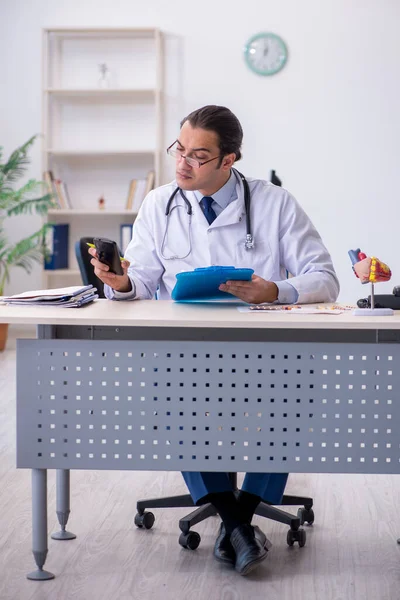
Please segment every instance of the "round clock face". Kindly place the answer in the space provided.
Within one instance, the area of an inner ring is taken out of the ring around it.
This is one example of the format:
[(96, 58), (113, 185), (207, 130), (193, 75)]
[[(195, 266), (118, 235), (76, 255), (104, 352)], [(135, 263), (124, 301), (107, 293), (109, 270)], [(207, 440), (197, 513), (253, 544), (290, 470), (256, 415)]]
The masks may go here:
[(245, 60), (250, 69), (254, 72), (260, 75), (272, 75), (280, 71), (284, 66), (287, 60), (288, 53), (287, 48), (283, 40), (277, 35), (270, 33), (259, 33), (251, 38), (246, 45), (244, 49)]

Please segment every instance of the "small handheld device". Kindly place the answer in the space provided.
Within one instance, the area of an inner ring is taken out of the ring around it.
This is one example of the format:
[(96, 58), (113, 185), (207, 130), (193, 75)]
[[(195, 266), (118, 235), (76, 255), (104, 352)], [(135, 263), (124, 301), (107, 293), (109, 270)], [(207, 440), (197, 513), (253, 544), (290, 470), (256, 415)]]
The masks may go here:
[(118, 247), (115, 241), (110, 240), (106, 238), (93, 238), (94, 245), (97, 253), (98, 260), (109, 267), (109, 272), (119, 275), (123, 275), (124, 273), (121, 264), (120, 252)]

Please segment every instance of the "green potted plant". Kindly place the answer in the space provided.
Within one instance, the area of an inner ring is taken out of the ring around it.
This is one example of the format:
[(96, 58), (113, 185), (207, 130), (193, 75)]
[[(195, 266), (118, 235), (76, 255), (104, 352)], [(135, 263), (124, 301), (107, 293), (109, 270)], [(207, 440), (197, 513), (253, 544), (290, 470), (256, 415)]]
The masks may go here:
[[(15, 184), (23, 175), (29, 162), (28, 154), (37, 136), (35, 135), (11, 154), (7, 161), (3, 163), (3, 148), (0, 146), (0, 296), (4, 295), (4, 288), (9, 279), (10, 270), (14, 267), (20, 267), (30, 273), (35, 262), (41, 262), (45, 254), (44, 234), (48, 225), (44, 224), (40, 229), (27, 237), (15, 243), (10, 243), (6, 236), (4, 228), (4, 220), (8, 217), (32, 213), (33, 209), (39, 215), (45, 215), (50, 207), (54, 206), (52, 193), (43, 193), (44, 183), (32, 178), (20, 187)], [(8, 325), (0, 325), (0, 351), (4, 349), (7, 337)]]

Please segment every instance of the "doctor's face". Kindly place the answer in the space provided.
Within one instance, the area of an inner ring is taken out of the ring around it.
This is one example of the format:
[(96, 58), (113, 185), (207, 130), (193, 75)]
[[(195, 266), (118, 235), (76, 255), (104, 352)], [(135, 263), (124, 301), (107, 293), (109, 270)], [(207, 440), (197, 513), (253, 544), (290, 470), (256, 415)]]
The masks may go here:
[[(212, 195), (225, 184), (230, 175), (230, 171), (235, 159), (235, 155), (231, 154), (222, 158), (222, 165), (221, 160), (218, 135), (216, 132), (207, 130), (200, 128), (193, 128), (187, 120), (182, 127), (177, 142), (174, 147), (178, 153), (176, 157), (176, 179), (178, 186), (184, 190), (191, 191), (198, 190), (205, 195)], [(192, 158), (198, 163), (207, 163), (200, 166), (193, 166), (187, 163), (184, 157)]]

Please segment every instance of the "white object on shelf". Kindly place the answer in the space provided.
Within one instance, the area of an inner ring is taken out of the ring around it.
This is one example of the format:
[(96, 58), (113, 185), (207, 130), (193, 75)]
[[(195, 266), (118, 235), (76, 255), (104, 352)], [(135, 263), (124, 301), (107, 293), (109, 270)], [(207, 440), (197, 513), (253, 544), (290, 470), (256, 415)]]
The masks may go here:
[(100, 76), (98, 80), (98, 87), (101, 89), (107, 89), (111, 88), (111, 73), (107, 63), (104, 62), (99, 64)]

